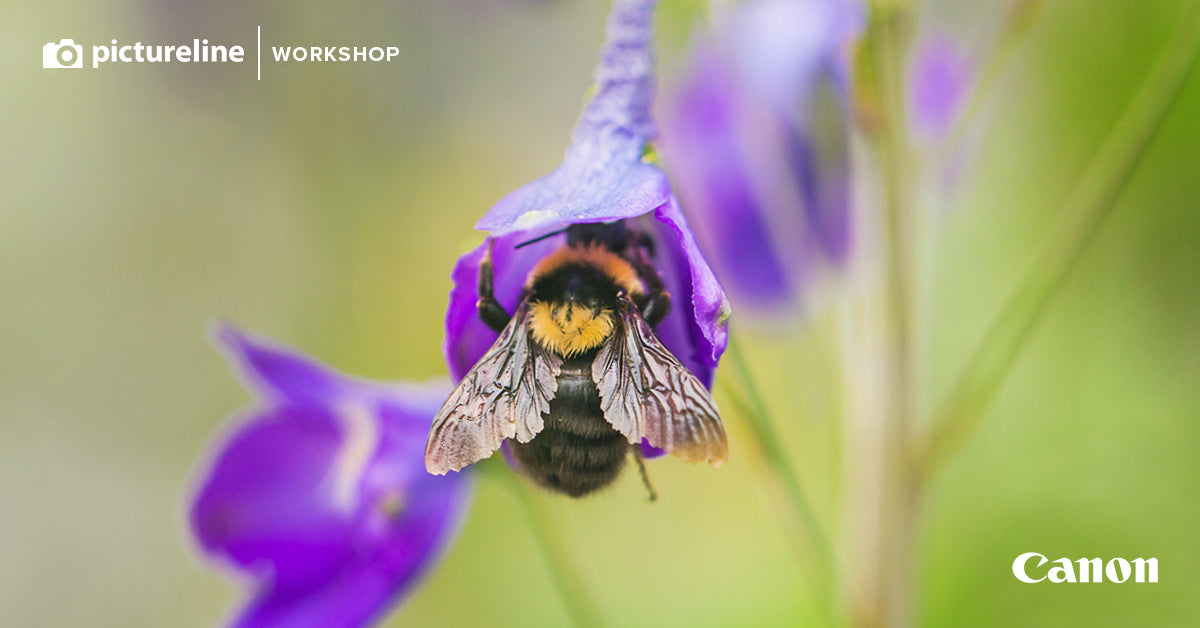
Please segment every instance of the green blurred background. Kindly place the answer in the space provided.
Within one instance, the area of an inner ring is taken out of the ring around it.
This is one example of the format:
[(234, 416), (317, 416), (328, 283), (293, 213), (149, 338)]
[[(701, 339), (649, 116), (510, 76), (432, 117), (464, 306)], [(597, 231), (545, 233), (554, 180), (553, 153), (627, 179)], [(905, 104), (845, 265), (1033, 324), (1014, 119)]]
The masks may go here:
[[(497, 198), (557, 164), (588, 85), (607, 5), (598, 1), (432, 0), (372, 4), (18, 0), (0, 8), (0, 348), (0, 626), (209, 626), (226, 616), (240, 598), (237, 587), (192, 552), (183, 514), (194, 467), (219, 426), (248, 399), (203, 335), (210, 322), (223, 317), (298, 347), (348, 372), (383, 379), (442, 378), (441, 325), (453, 260), (481, 238), (470, 226)], [(1093, 247), (1031, 341), (980, 432), (932, 485), (921, 545), (921, 624), (933, 626), (1200, 626), (1200, 75), (1193, 71), (1177, 106)], [(1004, 73), (942, 225), (932, 292), (928, 393), (939, 400), (1054, 218), (1058, 207), (1153, 62), (1183, 5), (1175, 0), (1050, 0)], [(648, 507), (636, 475), (628, 472), (615, 489), (584, 502), (543, 498), (611, 625), (769, 626), (795, 624), (814, 616), (808, 590), (771, 507), (759, 460), (739, 417), (729, 414), (731, 462), (717, 471), (666, 460), (650, 467), (662, 500)], [(519, 508), (502, 487), (483, 481), (460, 540), (430, 578), (386, 623), (396, 626), (561, 625), (569, 622)], [(798, 333), (738, 329), (804, 483), (828, 527), (840, 513), (840, 391), (835, 314), (817, 308)], [(252, 65), (111, 65), (77, 71), (43, 71), (37, 59), (47, 40), (174, 42), (199, 37), (253, 46), (255, 25), (263, 25), (264, 44), (396, 44), (402, 56), (389, 64), (267, 64), (258, 83)], [(1158, 557), (1159, 584), (1023, 585), (1010, 574), (1011, 559), (1027, 550), (1057, 557)], [(662, 84), (677, 78), (691, 25), (707, 13), (703, 1), (664, 0), (660, 18)], [(933, 15), (968, 47), (995, 21), (1003, 2), (945, 2), (929, 5)]]

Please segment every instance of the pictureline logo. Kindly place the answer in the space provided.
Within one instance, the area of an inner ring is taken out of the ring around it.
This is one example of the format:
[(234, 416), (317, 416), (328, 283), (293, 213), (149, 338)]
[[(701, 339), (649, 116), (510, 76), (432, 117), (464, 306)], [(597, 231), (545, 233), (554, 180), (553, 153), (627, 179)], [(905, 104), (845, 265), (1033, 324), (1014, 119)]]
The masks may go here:
[[(109, 45), (91, 46), (91, 66), (94, 70), (104, 63), (118, 62), (127, 63), (220, 63), (228, 62), (242, 63), (245, 53), (243, 46), (210, 45), (208, 39), (193, 39), (191, 45), (180, 45), (144, 44), (140, 41), (133, 44), (122, 45), (117, 39), (112, 39)], [(57, 44), (50, 42), (43, 46), (43, 68), (82, 68), (82, 46), (77, 44), (71, 39), (63, 39)]]
[[(243, 46), (212, 43), (206, 38), (194, 38), (190, 44), (146, 44), (141, 41), (124, 45), (116, 38), (106, 45), (91, 45), (90, 67), (97, 70), (102, 64), (119, 63), (181, 64), (194, 63), (243, 63), (247, 52)], [(388, 62), (399, 56), (399, 47), (389, 45), (336, 45), (332, 46), (288, 45), (284, 46), (272, 46), (272, 60), (276, 63), (299, 62)], [(84, 45), (76, 43), (74, 39), (64, 38), (57, 43), (49, 42), (44, 45), (42, 55), (43, 69), (79, 69), (84, 67)], [(258, 26), (255, 53), (258, 79), (261, 80), (262, 52), (262, 27)]]

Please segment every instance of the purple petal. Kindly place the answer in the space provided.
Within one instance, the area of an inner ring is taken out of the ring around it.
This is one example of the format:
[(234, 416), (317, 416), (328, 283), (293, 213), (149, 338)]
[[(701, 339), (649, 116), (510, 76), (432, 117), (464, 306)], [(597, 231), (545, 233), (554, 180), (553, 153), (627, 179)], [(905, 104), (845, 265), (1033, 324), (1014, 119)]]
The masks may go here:
[(663, 275), (664, 284), (672, 296), (672, 312), (655, 328), (659, 338), (706, 386), (711, 387), (714, 371), (727, 345), (727, 323), (731, 309), (724, 292), (696, 244), (690, 228), (676, 201), (673, 197), (670, 202), (655, 212), (656, 240), (660, 248), (658, 266)]
[(303, 590), (276, 588), (262, 590), (240, 614), (235, 626), (310, 626), (314, 628), (362, 626), (376, 619), (392, 604), (396, 603), (428, 569), (456, 533), (465, 513), (465, 483), (459, 481), (452, 491), (442, 486), (452, 475), (421, 483), (407, 494), (402, 518), (392, 523), (385, 538), (376, 545), (365, 547), (339, 570), (330, 574), (320, 586)]
[(641, 445), (642, 455), (644, 459), (652, 459), (664, 456), (666, 451), (652, 445), (645, 439), (643, 439)]
[(973, 79), (974, 71), (972, 62), (958, 45), (946, 36), (936, 34), (921, 40), (915, 54), (908, 81), (911, 124), (915, 133), (926, 138), (940, 138), (946, 134), (960, 113)]
[(325, 508), (316, 494), (342, 443), (333, 415), (318, 408), (290, 407), (264, 412), (239, 427), (223, 446), (196, 497), (191, 510), (192, 531), (206, 552), (225, 558), (241, 569), (273, 578), (279, 587), (296, 588), (313, 582), (348, 558), (354, 523), (333, 509)]
[(786, 236), (775, 241), (785, 243), (784, 250), (800, 251), (801, 258), (792, 261), (792, 277), (803, 273), (811, 263), (803, 258), (814, 244), (828, 260), (838, 265), (844, 262), (850, 245), (849, 110), (851, 48), (864, 27), (863, 4), (847, 0), (763, 0), (745, 5), (736, 10), (718, 32), (723, 51), (748, 95), (740, 113), (746, 120), (736, 124), (751, 128), (749, 146), (742, 147), (747, 165), (759, 174), (763, 211), (769, 216), (767, 233), (786, 227), (790, 221), (779, 201), (799, 203), (804, 215), (804, 236), (798, 244)]
[(807, 108), (811, 95), (811, 87), (822, 73), (830, 73), (848, 90), (850, 45), (862, 28), (864, 20), (862, 3), (850, 0), (760, 0), (740, 5), (724, 17), (718, 29), (718, 35), (725, 53), (733, 64), (732, 71), (745, 81), (748, 89), (763, 96), (768, 105), (779, 112)]
[[(489, 242), (485, 240), (476, 248), (460, 256), (456, 262), (451, 275), (452, 286), (444, 324), (445, 332), (443, 339), (442, 351), (453, 381), (460, 381), (475, 363), (494, 342), (497, 336), (480, 319), (477, 306), (479, 266)], [(498, 299), (510, 313), (512, 307), (504, 302), (510, 299), (510, 290), (497, 290)], [(499, 296), (501, 292), (505, 293), (504, 297)]]
[(268, 339), (248, 334), (228, 324), (218, 326), (213, 336), (215, 344), (222, 351), (250, 390), (264, 394), (269, 398), (299, 400), (315, 400), (339, 398), (346, 393), (347, 377), (323, 365), (304, 354)]
[(796, 295), (769, 230), (764, 200), (754, 188), (738, 135), (736, 88), (715, 53), (704, 43), (694, 45), (692, 67), (688, 81), (674, 94), (665, 117), (663, 151), (683, 201), (693, 216), (697, 234), (736, 300), (762, 307), (774, 307), (790, 304)]
[(432, 417), (448, 393), (448, 384), (417, 386), (392, 385), (344, 376), (299, 353), (229, 328), (221, 333), (234, 366), (248, 373), (252, 384), (265, 389), (268, 406), (237, 426), (219, 449), (201, 479), (190, 513), (192, 530), (204, 551), (252, 577), (256, 586), (252, 601), (238, 614), (237, 626), (358, 626), (376, 617), (408, 590), (453, 540), (465, 512), (470, 489), (469, 473), (434, 477), (424, 471), (424, 440)]
[[(810, 108), (810, 117), (801, 124), (789, 126), (782, 134), (785, 138), (784, 157), (794, 181), (798, 186), (807, 228), (807, 240), (818, 247), (829, 261), (839, 266), (846, 261), (851, 242), (849, 115), (845, 100), (837, 100), (826, 107), (820, 93), (814, 96), (815, 106)], [(814, 92), (822, 91), (819, 83), (814, 88)]]
[(800, 287), (821, 259), (841, 266), (850, 250), (849, 105), (848, 52), (863, 23), (862, 7), (857, 3), (832, 0), (763, 0), (742, 5), (722, 15), (715, 44), (701, 38), (693, 46), (689, 77), (671, 100), (663, 140), (665, 156), (681, 196), (687, 204), (701, 240), (736, 300), (755, 308), (777, 310), (794, 306), (801, 300)]
[(670, 194), (669, 182), (661, 169), (641, 162), (643, 151), (656, 132), (651, 115), (651, 107), (655, 88), (652, 43), (655, 0), (617, 0), (609, 17), (606, 40), (595, 74), (596, 90), (577, 124), (564, 160), (556, 170), (506, 196), (477, 223), (476, 228), (489, 231), (498, 236), (509, 232), (570, 223), (611, 221), (645, 214), (666, 203)]

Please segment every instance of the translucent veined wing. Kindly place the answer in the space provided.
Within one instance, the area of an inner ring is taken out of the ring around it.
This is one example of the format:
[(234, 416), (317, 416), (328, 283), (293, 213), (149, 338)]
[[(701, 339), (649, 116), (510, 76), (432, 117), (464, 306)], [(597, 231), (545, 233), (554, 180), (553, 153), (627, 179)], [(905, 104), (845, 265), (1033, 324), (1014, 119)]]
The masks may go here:
[(529, 312), (528, 303), (523, 301), (508, 324), (488, 351), (465, 376), (435, 416), (427, 442), (425, 457), (427, 470), (436, 475), (463, 468), (494, 453), (506, 438), (514, 438), (523, 443), (528, 442), (543, 429), (543, 415), (549, 411), (550, 402), (557, 392), (557, 379), (561, 366), (561, 357), (544, 349), (531, 339), (527, 323)]
[(599, 390), (602, 410), (606, 420), (632, 444), (639, 443), (643, 437), (651, 444), (690, 462), (707, 461), (717, 467), (728, 459), (728, 446), (717, 408), (708, 390), (660, 341), (629, 298), (625, 295), (618, 304), (618, 323), (609, 341), (600, 349), (592, 366), (592, 376)]

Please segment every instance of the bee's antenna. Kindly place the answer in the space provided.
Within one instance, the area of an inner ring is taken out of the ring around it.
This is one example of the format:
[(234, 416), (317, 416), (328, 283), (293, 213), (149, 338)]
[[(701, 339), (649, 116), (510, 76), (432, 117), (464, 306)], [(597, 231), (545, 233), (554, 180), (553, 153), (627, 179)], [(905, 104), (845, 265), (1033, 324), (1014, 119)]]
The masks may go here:
[(518, 249), (523, 247), (549, 238), (567, 232), (567, 227), (559, 230), (551, 232), (530, 240), (526, 241), (515, 246), (514, 249)]
[(657, 495), (649, 479), (645, 466), (640, 444), (633, 446), (633, 452), (639, 471), (642, 480), (645, 487), (648, 492), (648, 501), (652, 503), (657, 500)]

